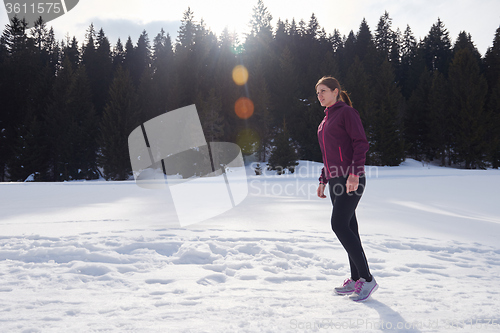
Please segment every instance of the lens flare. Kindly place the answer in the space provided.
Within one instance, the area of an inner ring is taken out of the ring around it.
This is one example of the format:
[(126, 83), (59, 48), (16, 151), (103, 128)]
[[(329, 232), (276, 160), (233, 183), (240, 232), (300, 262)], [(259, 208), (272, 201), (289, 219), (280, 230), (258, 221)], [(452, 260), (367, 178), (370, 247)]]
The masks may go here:
[(237, 136), (236, 140), (236, 144), (241, 148), (243, 154), (250, 155), (254, 153), (258, 150), (260, 143), (260, 138), (258, 134), (254, 129), (247, 128), (240, 131)]
[(241, 97), (236, 101), (235, 106), (235, 112), (238, 117), (242, 119), (247, 119), (251, 117), (253, 115), (254, 111), (254, 105), (252, 101), (249, 98), (245, 97)]
[(248, 71), (243, 65), (238, 65), (233, 69), (232, 74), (233, 81), (238, 85), (241, 86), (246, 84), (249, 76)]

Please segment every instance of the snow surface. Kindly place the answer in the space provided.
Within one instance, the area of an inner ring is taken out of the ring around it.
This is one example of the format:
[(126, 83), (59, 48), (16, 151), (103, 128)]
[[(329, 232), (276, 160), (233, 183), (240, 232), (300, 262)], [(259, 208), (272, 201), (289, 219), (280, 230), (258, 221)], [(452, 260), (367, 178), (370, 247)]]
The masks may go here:
[(247, 166), (249, 196), (236, 208), (202, 223), (180, 228), (169, 191), (141, 189), (132, 182), (0, 183), (0, 332), (366, 332), (389, 331), (414, 332), (471, 332), (500, 330), (500, 244), (500, 211), (499, 204), (500, 170), (463, 170), (428, 166), (408, 159), (399, 167), (369, 167), (366, 191), (357, 210), (361, 236), (372, 272), (381, 287), (366, 303), (356, 303), (331, 291), (349, 275), (348, 257), (330, 228), (331, 201), (315, 196), (320, 165), (302, 160), (296, 173), (278, 176), (268, 171), (259, 177)]

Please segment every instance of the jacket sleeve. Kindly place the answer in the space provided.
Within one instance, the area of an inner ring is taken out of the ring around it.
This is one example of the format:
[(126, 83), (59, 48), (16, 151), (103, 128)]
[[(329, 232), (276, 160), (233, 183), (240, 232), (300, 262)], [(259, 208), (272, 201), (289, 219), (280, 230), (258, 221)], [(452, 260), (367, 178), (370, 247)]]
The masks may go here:
[(353, 155), (351, 164), (349, 167), (349, 174), (352, 174), (356, 176), (359, 176), (364, 173), (364, 166), (366, 159), (366, 154), (369, 149), (369, 144), (367, 140), (366, 136), (359, 114), (355, 109), (350, 110), (352, 111), (346, 113), (345, 122), (345, 127), (348, 134), (351, 140), (353, 151)]
[(328, 182), (326, 178), (325, 172), (325, 168), (323, 167), (321, 171), (321, 174), (319, 178), (319, 182), (320, 184), (324, 184), (324, 185), (328, 184)]

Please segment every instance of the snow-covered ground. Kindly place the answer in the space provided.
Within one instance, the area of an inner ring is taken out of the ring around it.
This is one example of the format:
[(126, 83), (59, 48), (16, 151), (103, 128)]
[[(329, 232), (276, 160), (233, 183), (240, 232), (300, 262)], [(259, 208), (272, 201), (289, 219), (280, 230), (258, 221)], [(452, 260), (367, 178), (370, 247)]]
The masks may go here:
[(462, 170), (429, 166), (409, 159), (399, 167), (367, 168), (368, 176), (366, 191), (357, 210), (361, 235), (372, 272), (381, 286), (369, 301), (359, 304), (331, 292), (349, 274), (347, 256), (330, 228), (331, 202), (315, 196), (319, 164), (302, 161), (296, 173), (280, 176), (269, 173), (257, 176), (247, 167), (249, 195), (240, 205), (230, 211), (201, 223), (180, 228), (169, 192), (142, 189), (132, 182), (0, 183), (0, 332), (355, 332), (397, 331), (412, 332), (500, 331), (500, 209), (499, 205), (500, 171)]

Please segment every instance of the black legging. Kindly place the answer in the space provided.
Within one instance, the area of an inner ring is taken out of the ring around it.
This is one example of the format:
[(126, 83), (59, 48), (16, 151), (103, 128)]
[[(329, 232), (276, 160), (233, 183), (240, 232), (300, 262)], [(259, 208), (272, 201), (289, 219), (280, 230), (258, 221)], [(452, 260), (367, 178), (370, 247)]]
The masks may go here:
[(366, 184), (366, 180), (364, 176), (360, 176), (358, 189), (354, 192), (346, 193), (346, 185), (347, 177), (337, 177), (329, 180), (330, 197), (332, 201), (333, 207), (331, 222), (332, 228), (336, 235), (348, 254), (351, 272), (351, 278), (356, 281), (361, 277), (368, 281), (372, 279), (362, 245), (358, 230), (358, 226), (356, 217), (355, 210), (362, 195)]

